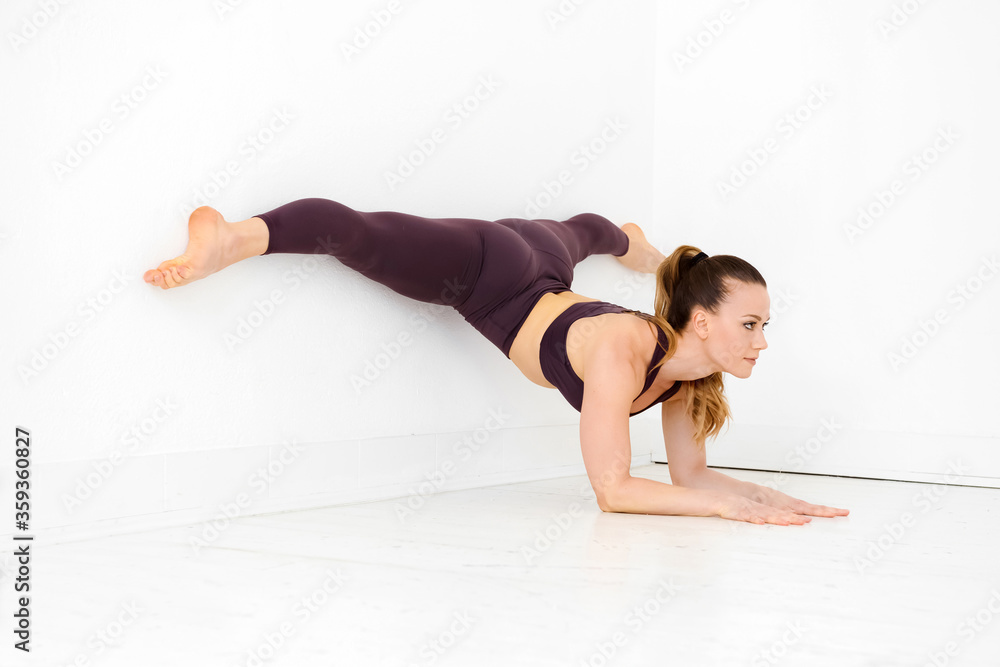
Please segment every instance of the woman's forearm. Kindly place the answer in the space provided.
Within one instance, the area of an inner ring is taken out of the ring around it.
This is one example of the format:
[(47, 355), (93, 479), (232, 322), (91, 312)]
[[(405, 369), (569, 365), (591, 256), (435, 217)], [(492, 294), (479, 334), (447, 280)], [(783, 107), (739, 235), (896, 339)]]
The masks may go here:
[(725, 492), (756, 500), (756, 494), (759, 487), (755, 483), (737, 480), (716, 470), (705, 468), (696, 473), (686, 475), (677, 480), (673, 480), (676, 485), (693, 489), (704, 489)]
[(714, 516), (719, 515), (724, 494), (712, 489), (688, 488), (639, 477), (629, 477), (618, 486), (614, 493), (607, 495), (607, 511), (628, 513), (693, 516)]
[[(605, 490), (600, 506), (603, 511), (612, 512), (693, 516), (718, 516), (722, 518), (759, 524), (768, 523), (784, 525), (809, 523), (810, 518), (797, 514), (794, 507), (772, 506), (758, 502), (751, 498), (725, 489), (695, 488), (673, 485), (642, 478), (629, 477), (617, 485), (613, 491)], [(749, 483), (741, 483), (720, 473), (722, 478), (714, 476), (698, 476), (696, 482), (704, 484), (718, 483), (729, 489), (738, 489), (746, 493), (752, 493), (751, 487), (761, 490), (768, 489)], [(847, 513), (833, 508), (815, 507), (817, 511), (827, 512), (816, 516), (833, 516), (832, 512)]]

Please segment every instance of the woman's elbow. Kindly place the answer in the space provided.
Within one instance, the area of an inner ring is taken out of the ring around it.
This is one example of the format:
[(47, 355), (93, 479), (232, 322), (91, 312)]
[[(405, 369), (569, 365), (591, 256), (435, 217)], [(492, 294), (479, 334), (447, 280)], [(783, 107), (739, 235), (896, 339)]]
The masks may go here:
[(621, 512), (623, 507), (622, 496), (622, 490), (620, 486), (615, 488), (603, 488), (600, 493), (595, 493), (597, 505), (602, 512)]

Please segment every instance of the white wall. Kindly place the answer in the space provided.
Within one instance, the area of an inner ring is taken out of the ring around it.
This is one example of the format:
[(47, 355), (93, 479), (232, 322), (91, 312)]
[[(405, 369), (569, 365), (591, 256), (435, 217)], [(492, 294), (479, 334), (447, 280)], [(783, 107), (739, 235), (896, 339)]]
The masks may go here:
[[(10, 189), (0, 204), (0, 259), (7, 316), (4, 339), (9, 361), (2, 389), (8, 435), (19, 425), (32, 432), (34, 529), (63, 526), (62, 534), (219, 517), (225, 504), (241, 514), (408, 493), (436, 472), (448, 478), (446, 488), (581, 472), (577, 414), (557, 392), (530, 384), (503, 355), (450, 308), (427, 309), (351, 272), (333, 259), (294, 255), (256, 257), (183, 289), (163, 291), (142, 283), (142, 272), (184, 251), (188, 213), (205, 203), (234, 222), (302, 197), (328, 197), (362, 210), (396, 210), (441, 217), (565, 217), (592, 210), (619, 221), (650, 219), (653, 112), (653, 2), (587, 3), (555, 21), (557, 2), (466, 3), (455, 0), (411, 2), (131, 3), (104, 1), (56, 4), (48, 16), (37, 2), (7, 2), (0, 13), (7, 37), (0, 76), (8, 101), (3, 106), (1, 176)], [(580, 266), (576, 290), (634, 307), (649, 307), (650, 290), (610, 257), (597, 257)], [(412, 176), (391, 189), (385, 175), (440, 127), (445, 137)], [(405, 332), (411, 343), (360, 392), (351, 381)], [(598, 140), (609, 121), (624, 127), (593, 161), (580, 159), (579, 146)], [(537, 212), (527, 208), (564, 169), (572, 181)], [(648, 460), (656, 430), (636, 440), (636, 460)], [(375, 36), (353, 55), (344, 50), (367, 27)], [(468, 438), (481, 446), (469, 458), (453, 446)], [(12, 455), (4, 454), (2, 481), (10, 489)], [(282, 472), (268, 485), (257, 472), (270, 466)], [(469, 109), (460, 124), (451, 110), (456, 103)], [(241, 336), (241, 321), (255, 319), (250, 336)]]
[(995, 81), (1000, 57), (1000, 6), (986, 0), (958, 3), (879, 2), (658, 3), (656, 153), (654, 211), (661, 248), (692, 242), (712, 254), (735, 254), (753, 263), (767, 279), (773, 308), (767, 348), (749, 380), (726, 379), (736, 421), (708, 451), (711, 464), (779, 470), (938, 480), (957, 468), (964, 471), (966, 483), (1000, 484), (1000, 429), (997, 424), (1000, 312), (1000, 233), (995, 214), (1000, 101)]

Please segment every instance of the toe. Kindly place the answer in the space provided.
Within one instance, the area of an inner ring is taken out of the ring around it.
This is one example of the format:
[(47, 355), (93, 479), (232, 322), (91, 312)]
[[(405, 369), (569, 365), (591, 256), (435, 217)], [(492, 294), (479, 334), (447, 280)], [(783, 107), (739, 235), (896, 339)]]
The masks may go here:
[(176, 287), (179, 281), (178, 277), (176, 275), (176, 270), (174, 267), (170, 267), (163, 274), (168, 287)]

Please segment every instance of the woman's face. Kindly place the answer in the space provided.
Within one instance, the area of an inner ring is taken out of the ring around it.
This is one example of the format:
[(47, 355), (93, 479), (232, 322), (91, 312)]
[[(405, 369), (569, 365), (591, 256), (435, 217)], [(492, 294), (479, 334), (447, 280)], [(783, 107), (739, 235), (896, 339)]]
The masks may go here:
[(770, 302), (766, 288), (758, 284), (735, 283), (728, 299), (721, 304), (717, 315), (697, 308), (693, 314), (693, 326), (703, 326), (708, 335), (704, 339), (709, 357), (723, 371), (740, 378), (749, 378), (759, 352), (767, 347), (763, 330), (769, 318)]

